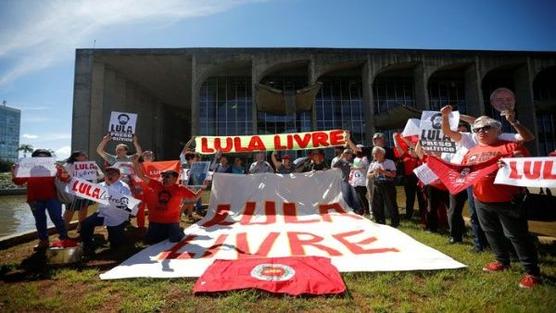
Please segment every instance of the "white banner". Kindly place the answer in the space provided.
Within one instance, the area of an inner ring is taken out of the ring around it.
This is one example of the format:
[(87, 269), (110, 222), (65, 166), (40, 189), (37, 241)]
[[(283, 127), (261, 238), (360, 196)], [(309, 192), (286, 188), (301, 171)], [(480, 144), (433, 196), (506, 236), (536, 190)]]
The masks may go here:
[(108, 132), (109, 132), (113, 140), (124, 141), (132, 142), (132, 138), (135, 133), (137, 117), (137, 113), (117, 112), (112, 111), (111, 114)]
[(74, 177), (71, 180), (66, 186), (66, 192), (104, 205), (111, 205), (115, 207), (125, 209), (135, 215), (138, 209), (138, 205), (141, 201), (129, 195), (124, 195), (99, 184), (92, 183), (86, 180)]
[[(420, 139), (422, 146), (425, 151), (436, 152), (441, 152), (456, 153), (456, 143), (446, 136), (444, 134), (441, 129), (441, 125), (442, 117), (440, 111), (422, 111), (422, 114), (420, 122), (421, 133), (420, 134)], [(450, 113), (449, 118), (450, 129), (456, 131), (458, 127), (459, 119), (459, 111), (454, 111)]]
[(17, 178), (40, 177), (51, 177), (55, 176), (57, 171), (55, 158), (51, 157), (34, 157), (30, 158), (23, 158), (19, 160), (17, 164), (16, 175)]
[(401, 135), (404, 137), (417, 136), (421, 135), (420, 124), (420, 120), (415, 118), (412, 118), (408, 119), (404, 128)]
[(112, 167), (117, 167), (120, 171), (121, 175), (135, 175), (135, 170), (132, 162), (117, 162), (112, 165)]
[(524, 158), (504, 158), (500, 160), (506, 165), (499, 169), (494, 184), (501, 184), (526, 187), (537, 187), (556, 188), (556, 167), (554, 163), (556, 163), (556, 157), (528, 157)]
[(73, 163), (73, 172), (72, 176), (75, 177), (86, 180), (90, 181), (95, 182), (97, 181), (98, 167), (95, 161), (79, 161)]
[(215, 173), (208, 213), (204, 219), (186, 229), (184, 239), (176, 244), (166, 240), (147, 248), (106, 273), (100, 275), (101, 279), (114, 279), (138, 277), (199, 277), (215, 259), (234, 259), (251, 257), (318, 256), (328, 257), (341, 272), (427, 270), (460, 268), (466, 266), (439, 252), (418, 242), (402, 232), (389, 226), (376, 224), (356, 214), (345, 204), (340, 191), (342, 180), (339, 169), (284, 175), (268, 173), (253, 175), (224, 174)]

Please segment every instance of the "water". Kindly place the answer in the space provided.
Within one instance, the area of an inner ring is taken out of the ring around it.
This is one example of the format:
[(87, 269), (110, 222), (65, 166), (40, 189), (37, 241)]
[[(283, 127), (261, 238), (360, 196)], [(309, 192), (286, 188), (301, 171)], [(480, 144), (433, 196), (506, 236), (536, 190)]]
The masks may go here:
[[(25, 231), (36, 230), (35, 225), (34, 218), (30, 209), (30, 208), (26, 202), (26, 195), (18, 195), (14, 196), (0, 196), (0, 237), (6, 236)], [(50, 220), (48, 220), (48, 227), (53, 226)]]

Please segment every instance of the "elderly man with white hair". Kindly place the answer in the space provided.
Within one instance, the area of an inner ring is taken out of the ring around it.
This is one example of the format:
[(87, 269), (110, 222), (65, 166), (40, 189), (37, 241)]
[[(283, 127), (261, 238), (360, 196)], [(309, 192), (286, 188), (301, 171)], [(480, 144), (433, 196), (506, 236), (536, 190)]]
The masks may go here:
[(399, 227), (399, 214), (396, 199), (396, 193), (394, 179), (396, 176), (396, 167), (393, 161), (385, 158), (386, 152), (384, 148), (376, 145), (372, 150), (373, 161), (369, 166), (367, 174), (368, 179), (373, 181), (372, 188), (373, 188), (372, 193), (371, 206), (375, 220), (378, 224), (385, 224), (385, 214), (384, 210), (385, 206), (390, 211), (391, 225), (393, 227)]
[[(523, 197), (523, 188), (509, 185), (494, 184), (496, 171), (479, 179), (473, 186), (473, 191), (479, 222), (485, 233), (497, 261), (485, 265), (483, 271), (492, 272), (504, 271), (510, 267), (510, 253), (506, 238), (510, 240), (527, 274), (520, 280), (519, 286), (523, 288), (531, 288), (541, 282), (536, 248), (529, 234), (528, 229), (527, 219), (521, 205)], [(470, 165), (508, 157), (528, 156), (528, 152), (521, 143), (505, 141), (498, 138), (501, 132), (501, 122), (486, 116), (481, 116), (475, 120), (472, 126), (472, 131), (477, 135), (478, 145), (472, 147), (464, 157), (462, 164)]]

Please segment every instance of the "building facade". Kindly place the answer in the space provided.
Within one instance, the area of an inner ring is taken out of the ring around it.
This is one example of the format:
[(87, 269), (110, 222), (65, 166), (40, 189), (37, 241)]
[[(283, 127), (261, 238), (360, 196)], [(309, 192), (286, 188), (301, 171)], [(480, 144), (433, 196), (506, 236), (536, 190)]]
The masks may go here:
[[(516, 110), (518, 119), (535, 133), (537, 138), (529, 147), (534, 154), (545, 155), (556, 148), (556, 52), (542, 52), (374, 49), (283, 48), (186, 48), (182, 49), (81, 49), (76, 52), (72, 142), (72, 148), (93, 152), (107, 130), (110, 111), (138, 112), (137, 135), (143, 147), (152, 150), (162, 159), (175, 158), (183, 145), (192, 135), (238, 135), (295, 132), (338, 128), (350, 130), (355, 141), (369, 145), (372, 132), (381, 130), (389, 133), (404, 126), (392, 114), (400, 106), (423, 110), (437, 110), (445, 104), (452, 104), (461, 112), (477, 116), (486, 114), (502, 120), (489, 104), (489, 94), (498, 87), (508, 87), (516, 93)], [(266, 85), (287, 95), (317, 83), (321, 86), (310, 109), (289, 114), (265, 112), (257, 102), (258, 84)], [(383, 123), (386, 115), (391, 123)], [(510, 126), (503, 121), (505, 130)]]
[(16, 162), (18, 158), (18, 151), (20, 134), (20, 130), (21, 110), (9, 107), (4, 104), (0, 106), (0, 160)]

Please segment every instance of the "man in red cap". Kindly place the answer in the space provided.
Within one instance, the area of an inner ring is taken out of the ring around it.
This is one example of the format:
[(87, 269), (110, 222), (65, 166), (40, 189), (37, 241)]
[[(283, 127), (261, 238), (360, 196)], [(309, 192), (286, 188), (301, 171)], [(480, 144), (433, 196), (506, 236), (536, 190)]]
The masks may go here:
[(186, 187), (178, 184), (179, 173), (173, 170), (166, 171), (161, 174), (162, 182), (148, 177), (144, 174), (142, 168), (138, 162), (138, 156), (134, 156), (133, 163), (138, 177), (144, 181), (148, 187), (144, 191), (144, 198), (149, 210), (149, 223), (145, 240), (150, 243), (155, 243), (168, 239), (172, 242), (179, 242), (184, 236), (183, 230), (180, 227), (180, 221), (182, 210), (182, 203), (183, 199), (196, 200), (200, 197), (203, 188), (196, 192), (192, 191)]
[(276, 169), (276, 172), (280, 174), (289, 174), (294, 172), (295, 171), (295, 167), (292, 162), (289, 155), (286, 154), (281, 156), (281, 163), (277, 158), (277, 154), (275, 150), (271, 155), (272, 161)]

